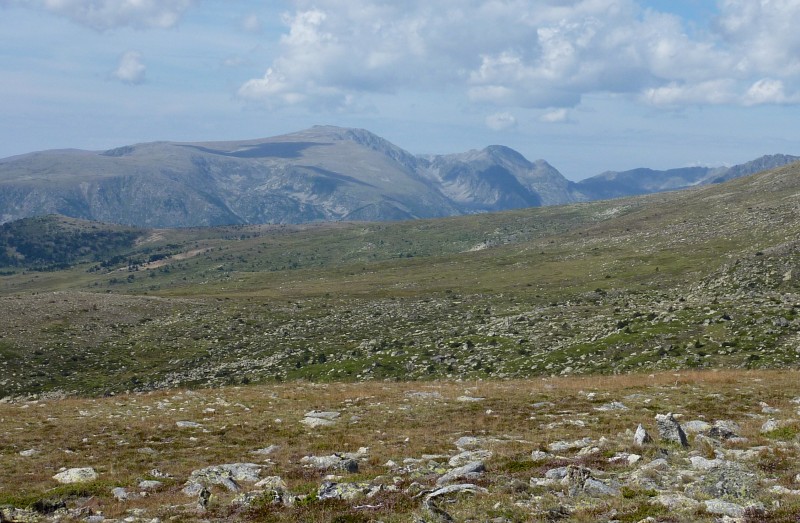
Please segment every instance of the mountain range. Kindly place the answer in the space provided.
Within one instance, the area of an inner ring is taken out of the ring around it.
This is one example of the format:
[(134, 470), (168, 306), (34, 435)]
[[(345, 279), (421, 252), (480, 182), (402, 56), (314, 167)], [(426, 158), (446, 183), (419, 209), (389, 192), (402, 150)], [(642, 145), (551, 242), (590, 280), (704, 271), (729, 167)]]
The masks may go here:
[(326, 221), (384, 221), (451, 216), (605, 199), (672, 190), (719, 182), (799, 161), (800, 157), (773, 154), (735, 167), (693, 167), (660, 171), (645, 169), (605, 173), (574, 183), (543, 159), (532, 162), (513, 149), (497, 145), (457, 154), (416, 156), (366, 130), (317, 125), (304, 131), (270, 138), (244, 141), (186, 143), (158, 142), (131, 145), (105, 151), (49, 150), (0, 159), (0, 224), (25, 217), (55, 213), (76, 218), (145, 227), (180, 227), (237, 224), (298, 223)]

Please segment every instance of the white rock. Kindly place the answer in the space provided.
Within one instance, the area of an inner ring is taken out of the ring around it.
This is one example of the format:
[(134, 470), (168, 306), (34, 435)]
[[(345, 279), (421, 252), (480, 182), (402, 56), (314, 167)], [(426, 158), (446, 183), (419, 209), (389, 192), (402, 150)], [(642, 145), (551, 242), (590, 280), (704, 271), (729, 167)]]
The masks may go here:
[(28, 449), (19, 452), (19, 455), (25, 457), (30, 457), (35, 455), (39, 453), (39, 451), (35, 449)]
[(723, 465), (724, 461), (717, 458), (712, 460), (699, 456), (693, 456), (689, 458), (692, 464), (692, 467), (698, 470), (709, 470)]
[(485, 398), (481, 397), (463, 396), (459, 396), (456, 400), (460, 402), (479, 402), (485, 400)]
[(770, 419), (763, 424), (761, 428), (761, 433), (766, 433), (771, 432), (780, 428), (780, 423), (771, 417)]
[(706, 511), (712, 514), (720, 515), (724, 515), (736, 518), (744, 516), (745, 507), (741, 505), (716, 499), (704, 501)]
[(276, 445), (270, 445), (270, 446), (263, 448), (258, 449), (251, 451), (252, 454), (263, 455), (269, 455), (277, 451), (280, 447)]
[(333, 421), (328, 419), (315, 417), (305, 417), (299, 422), (311, 428), (315, 428), (334, 425), (336, 423)]
[(177, 421), (176, 423), (177, 427), (182, 428), (200, 428), (203, 426), (199, 423), (190, 421)]
[(85, 467), (83, 468), (72, 468), (59, 473), (53, 476), (53, 479), (63, 484), (80, 483), (94, 481), (99, 477), (97, 473), (92, 467)]

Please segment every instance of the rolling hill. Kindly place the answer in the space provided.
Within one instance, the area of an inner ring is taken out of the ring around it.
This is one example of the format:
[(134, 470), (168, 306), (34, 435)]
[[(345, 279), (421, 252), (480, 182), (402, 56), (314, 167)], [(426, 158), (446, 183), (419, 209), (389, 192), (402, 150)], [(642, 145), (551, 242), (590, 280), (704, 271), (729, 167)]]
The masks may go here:
[[(796, 164), (718, 184), (630, 198), (426, 220), (135, 230), (132, 246), (98, 242), (96, 236), (75, 236), (75, 231), (119, 229), (55, 217), (44, 218), (47, 228), (88, 244), (71, 244), (88, 256), (74, 259), (69, 269), (42, 271), (21, 262), (4, 268), (0, 280), (0, 359), (4, 368), (0, 396), (58, 391), (84, 394), (280, 380), (353, 381), (382, 379), (503, 378), (717, 367), (797, 367), (800, 308), (800, 167)], [(33, 227), (45, 227), (31, 219), (12, 225), (6, 243)]]

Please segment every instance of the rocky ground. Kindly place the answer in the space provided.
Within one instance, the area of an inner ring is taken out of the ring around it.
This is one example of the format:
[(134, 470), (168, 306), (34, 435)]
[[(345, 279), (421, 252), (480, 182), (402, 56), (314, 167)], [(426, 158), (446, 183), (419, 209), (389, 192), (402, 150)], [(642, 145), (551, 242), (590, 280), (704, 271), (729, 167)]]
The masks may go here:
[(472, 521), (476, 522), (571, 521), (670, 522), (694, 521), (795, 522), (800, 518), (800, 375), (791, 371), (709, 371), (584, 378), (565, 377), (519, 381), (376, 382), (347, 384), (295, 384), (153, 392), (94, 399), (48, 398), (0, 403), (0, 521), (154, 522), (159, 521)]

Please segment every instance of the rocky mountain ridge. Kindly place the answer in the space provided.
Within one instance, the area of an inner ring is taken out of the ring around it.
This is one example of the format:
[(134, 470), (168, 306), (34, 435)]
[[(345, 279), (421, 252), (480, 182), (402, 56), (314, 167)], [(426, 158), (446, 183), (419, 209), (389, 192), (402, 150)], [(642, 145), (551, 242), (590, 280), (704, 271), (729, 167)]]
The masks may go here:
[(638, 170), (615, 173), (608, 172), (580, 182), (571, 182), (544, 160), (531, 162), (512, 149), (496, 145), (463, 153), (431, 156), (415, 156), (367, 130), (317, 126), (300, 132), (258, 140), (192, 143), (156, 142), (125, 146), (106, 151), (52, 150), (0, 159), (0, 223), (37, 215), (56, 214), (77, 218), (144, 227), (175, 227), (273, 223), (302, 223), (326, 221), (382, 221), (431, 218), (596, 200), (671, 190), (728, 179), (797, 161), (797, 156), (773, 155), (733, 168), (690, 168), (665, 171)]

